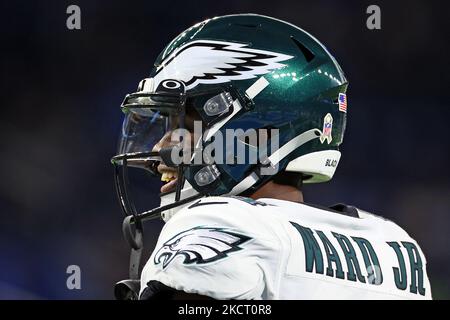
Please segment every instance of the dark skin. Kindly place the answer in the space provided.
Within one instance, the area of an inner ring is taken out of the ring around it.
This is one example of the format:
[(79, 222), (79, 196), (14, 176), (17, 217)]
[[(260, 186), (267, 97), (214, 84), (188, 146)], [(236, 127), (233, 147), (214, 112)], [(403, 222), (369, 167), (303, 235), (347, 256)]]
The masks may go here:
[(255, 200), (262, 198), (270, 198), (289, 201), (296, 202), (303, 202), (303, 195), (302, 191), (290, 185), (286, 185), (278, 184), (272, 181), (270, 181), (264, 185), (254, 193), (250, 197)]

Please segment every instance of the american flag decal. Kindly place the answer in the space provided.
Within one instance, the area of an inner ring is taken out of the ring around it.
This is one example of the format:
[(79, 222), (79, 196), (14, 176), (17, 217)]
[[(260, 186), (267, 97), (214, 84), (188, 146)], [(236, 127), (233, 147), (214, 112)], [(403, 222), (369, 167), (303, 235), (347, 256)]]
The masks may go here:
[(346, 94), (344, 93), (339, 93), (338, 101), (339, 107), (339, 111), (347, 113), (347, 101)]

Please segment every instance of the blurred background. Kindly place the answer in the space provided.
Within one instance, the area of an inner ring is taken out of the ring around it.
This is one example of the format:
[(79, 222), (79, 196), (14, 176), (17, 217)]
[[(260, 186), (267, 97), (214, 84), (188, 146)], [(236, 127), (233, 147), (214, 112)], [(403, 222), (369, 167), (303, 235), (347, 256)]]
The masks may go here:
[[(0, 123), (0, 299), (113, 299), (113, 283), (127, 277), (129, 249), (121, 236), (122, 215), (115, 194), (110, 157), (115, 154), (116, 142), (122, 118), (119, 106), (125, 94), (134, 91), (139, 81), (147, 76), (157, 55), (170, 40), (192, 24), (217, 15), (249, 12), (270, 15), (293, 23), (313, 34), (334, 54), (349, 79), (348, 125), (342, 149), (343, 157), (334, 179), (329, 184), (306, 186), (305, 193), (306, 201), (324, 205), (345, 202), (386, 217), (401, 225), (418, 241), (427, 257), (429, 274), (434, 298), (450, 299), (450, 191), (449, 94), (450, 84), (448, 3), (433, 1), (382, 2), (318, 0), (276, 1), (93, 1), (1, 1), (2, 60), (1, 81), (2, 104)], [(377, 3), (381, 8), (381, 30), (370, 31), (366, 27), (366, 7)], [(71, 3), (81, 7), (81, 30), (70, 31), (66, 27), (66, 9)], [(73, 263), (81, 268), (81, 290), (68, 290), (66, 268)], [(147, 248), (144, 259), (150, 254), (162, 224), (154, 221), (146, 226)]]

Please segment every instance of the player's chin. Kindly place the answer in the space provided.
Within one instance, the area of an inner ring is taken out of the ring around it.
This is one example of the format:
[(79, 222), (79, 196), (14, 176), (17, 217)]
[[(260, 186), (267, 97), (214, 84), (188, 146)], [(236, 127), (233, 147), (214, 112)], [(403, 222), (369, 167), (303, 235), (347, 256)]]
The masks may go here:
[(177, 178), (174, 179), (166, 183), (161, 187), (160, 192), (162, 193), (166, 193), (175, 191), (177, 183)]

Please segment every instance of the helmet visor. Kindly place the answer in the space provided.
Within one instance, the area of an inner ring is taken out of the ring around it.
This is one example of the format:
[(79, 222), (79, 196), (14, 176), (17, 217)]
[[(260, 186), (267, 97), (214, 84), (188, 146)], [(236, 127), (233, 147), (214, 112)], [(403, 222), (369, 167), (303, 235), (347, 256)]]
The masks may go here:
[(180, 115), (177, 113), (172, 113), (162, 112), (157, 108), (148, 109), (144, 108), (128, 108), (125, 114), (118, 142), (118, 155), (112, 159), (118, 164), (122, 166), (124, 157), (127, 156), (127, 165), (135, 167), (140, 167), (154, 172), (154, 162), (162, 161), (159, 154), (160, 149), (178, 145), (180, 141), (174, 131), (180, 128)]
[[(123, 208), (127, 215), (143, 211), (143, 209), (149, 205), (148, 201), (153, 199), (148, 199), (148, 190), (152, 190), (153, 195), (158, 193), (156, 188), (162, 185), (160, 181), (163, 177), (161, 169), (177, 171), (165, 166), (161, 156), (161, 149), (179, 145), (180, 141), (176, 139), (178, 137), (172, 133), (180, 127), (180, 112), (167, 112), (167, 109), (161, 111), (158, 107), (146, 108), (139, 107), (124, 109), (125, 114), (119, 137), (118, 146), (118, 154), (111, 159), (116, 168), (116, 185)], [(150, 175), (141, 175), (142, 169), (150, 173)], [(133, 192), (129, 189), (133, 185)], [(130, 198), (133, 193), (133, 200)]]

